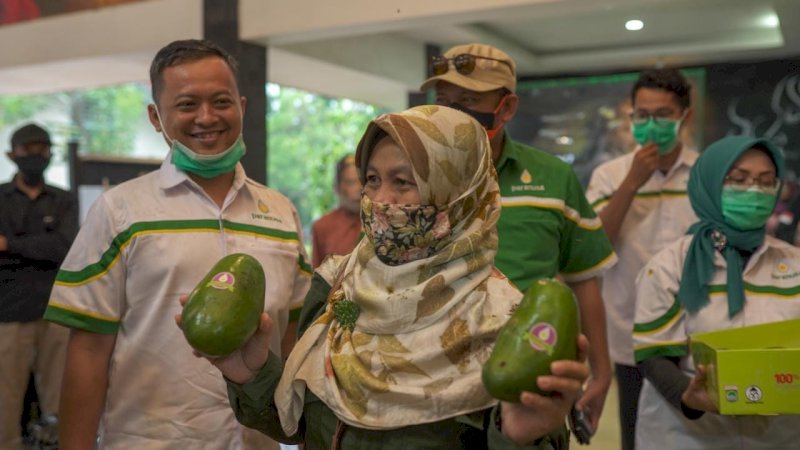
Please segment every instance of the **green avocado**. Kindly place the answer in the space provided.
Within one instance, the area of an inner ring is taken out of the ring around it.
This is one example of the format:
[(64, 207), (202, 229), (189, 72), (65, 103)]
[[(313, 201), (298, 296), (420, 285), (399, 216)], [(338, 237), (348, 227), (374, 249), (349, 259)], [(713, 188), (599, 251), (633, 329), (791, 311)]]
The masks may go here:
[(242, 253), (228, 255), (220, 259), (200, 282), (191, 293), (182, 311), (181, 327), (188, 342), (197, 352), (210, 357), (219, 357), (227, 355), (239, 348), (248, 340), (257, 329), (260, 323), (260, 317), (264, 309), (265, 287), (265, 275), (261, 264), (253, 257)]
[(508, 321), (500, 330), (490, 357), (483, 367), (482, 374), (483, 383), (490, 395), (498, 399), (510, 402), (519, 402), (520, 394), (524, 391), (545, 395), (536, 384), (537, 378), (542, 375), (550, 375), (550, 363), (557, 360), (575, 360), (577, 356), (577, 338), (580, 332), (580, 318), (575, 296), (569, 287), (555, 279), (541, 279), (533, 283)]

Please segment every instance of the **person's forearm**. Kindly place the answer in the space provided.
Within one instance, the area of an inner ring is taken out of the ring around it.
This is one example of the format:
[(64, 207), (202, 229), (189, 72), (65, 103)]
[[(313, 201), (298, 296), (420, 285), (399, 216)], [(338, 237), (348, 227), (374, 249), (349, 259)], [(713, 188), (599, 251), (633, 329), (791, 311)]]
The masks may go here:
[(580, 312), (582, 329), (589, 341), (589, 360), (593, 379), (610, 382), (612, 372), (608, 348), (606, 327), (605, 312), (598, 281), (595, 277), (584, 281), (568, 283), (576, 295)]
[(100, 335), (78, 330), (72, 330), (67, 348), (67, 358), (62, 385), (59, 415), (59, 449), (64, 450), (91, 450), (95, 447), (97, 431), (105, 400), (108, 383), (108, 366), (116, 335)]
[(259, 431), (276, 440), (286, 443), (290, 442), (297, 443), (302, 442), (305, 424), (302, 418), (298, 424), (298, 430), (293, 436), (287, 436), (284, 432), (279, 417), (275, 400), (275, 392), (283, 371), (283, 366), (281, 360), (274, 352), (270, 352), (267, 360), (253, 379), (243, 384), (238, 384), (226, 378), (229, 402), (238, 421), (245, 426)]
[(7, 241), (7, 249), (9, 253), (15, 254), (27, 258), (39, 261), (46, 261), (58, 264), (62, 262), (70, 247), (71, 242), (67, 237), (56, 232), (52, 232), (45, 234), (16, 237)]
[(612, 195), (607, 204), (598, 214), (602, 222), (604, 230), (612, 244), (615, 244), (625, 217), (632, 203), (636, 193), (636, 189), (631, 187), (624, 181)]
[(74, 202), (68, 201), (57, 212), (56, 228), (45, 233), (13, 237), (6, 240), (5, 249), (1, 249), (28, 259), (51, 262), (55, 264), (60, 265), (66, 256), (77, 233), (79, 225), (77, 207)]
[(648, 380), (667, 402), (680, 411), (689, 419), (696, 419), (703, 415), (703, 411), (694, 410), (683, 405), (681, 398), (689, 385), (691, 379), (678, 367), (678, 360), (675, 358), (661, 357), (653, 357), (639, 363), (637, 366), (643, 377)]

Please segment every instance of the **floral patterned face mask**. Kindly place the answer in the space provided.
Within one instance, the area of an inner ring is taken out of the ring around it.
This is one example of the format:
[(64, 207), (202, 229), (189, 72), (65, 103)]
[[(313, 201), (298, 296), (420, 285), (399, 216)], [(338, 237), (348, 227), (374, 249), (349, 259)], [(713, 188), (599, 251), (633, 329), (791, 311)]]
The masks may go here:
[(442, 239), (450, 234), (451, 230), (447, 209), (439, 209), (433, 205), (392, 204), (372, 202), (366, 195), (362, 195), (361, 208), (361, 216), (365, 234), (374, 246), (376, 255), (383, 263), (392, 266), (399, 265), (429, 257), (436, 252), (436, 247)]

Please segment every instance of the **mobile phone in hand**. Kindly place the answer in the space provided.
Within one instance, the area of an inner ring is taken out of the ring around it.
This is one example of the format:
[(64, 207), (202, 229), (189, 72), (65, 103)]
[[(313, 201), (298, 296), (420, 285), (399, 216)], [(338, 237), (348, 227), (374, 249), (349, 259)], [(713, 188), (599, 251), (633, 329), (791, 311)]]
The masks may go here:
[(568, 416), (569, 425), (578, 443), (582, 445), (587, 445), (590, 443), (590, 439), (593, 434), (592, 426), (586, 411), (580, 411), (576, 409), (574, 404)]

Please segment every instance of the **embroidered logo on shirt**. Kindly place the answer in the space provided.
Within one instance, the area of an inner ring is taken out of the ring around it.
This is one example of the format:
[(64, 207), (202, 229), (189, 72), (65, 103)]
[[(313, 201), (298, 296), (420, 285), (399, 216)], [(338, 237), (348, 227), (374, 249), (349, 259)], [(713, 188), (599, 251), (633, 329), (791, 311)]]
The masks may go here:
[(533, 180), (532, 176), (531, 175), (527, 169), (524, 169), (522, 174), (520, 178), (520, 181), (525, 184), (530, 184)]
[(791, 279), (795, 278), (800, 277), (800, 272), (792, 271), (789, 265), (784, 261), (780, 261), (777, 265), (772, 275), (772, 279), (780, 280)]
[(527, 169), (524, 169), (520, 177), (520, 181), (525, 184), (519, 185), (511, 185), (511, 192), (532, 191), (544, 191), (545, 189), (544, 185), (530, 185), (533, 181), (533, 177)]
[(252, 219), (258, 219), (276, 222), (279, 223), (283, 223), (283, 221), (279, 218), (269, 215), (270, 209), (260, 198), (257, 203), (257, 207), (260, 212), (256, 213), (252, 213)]

